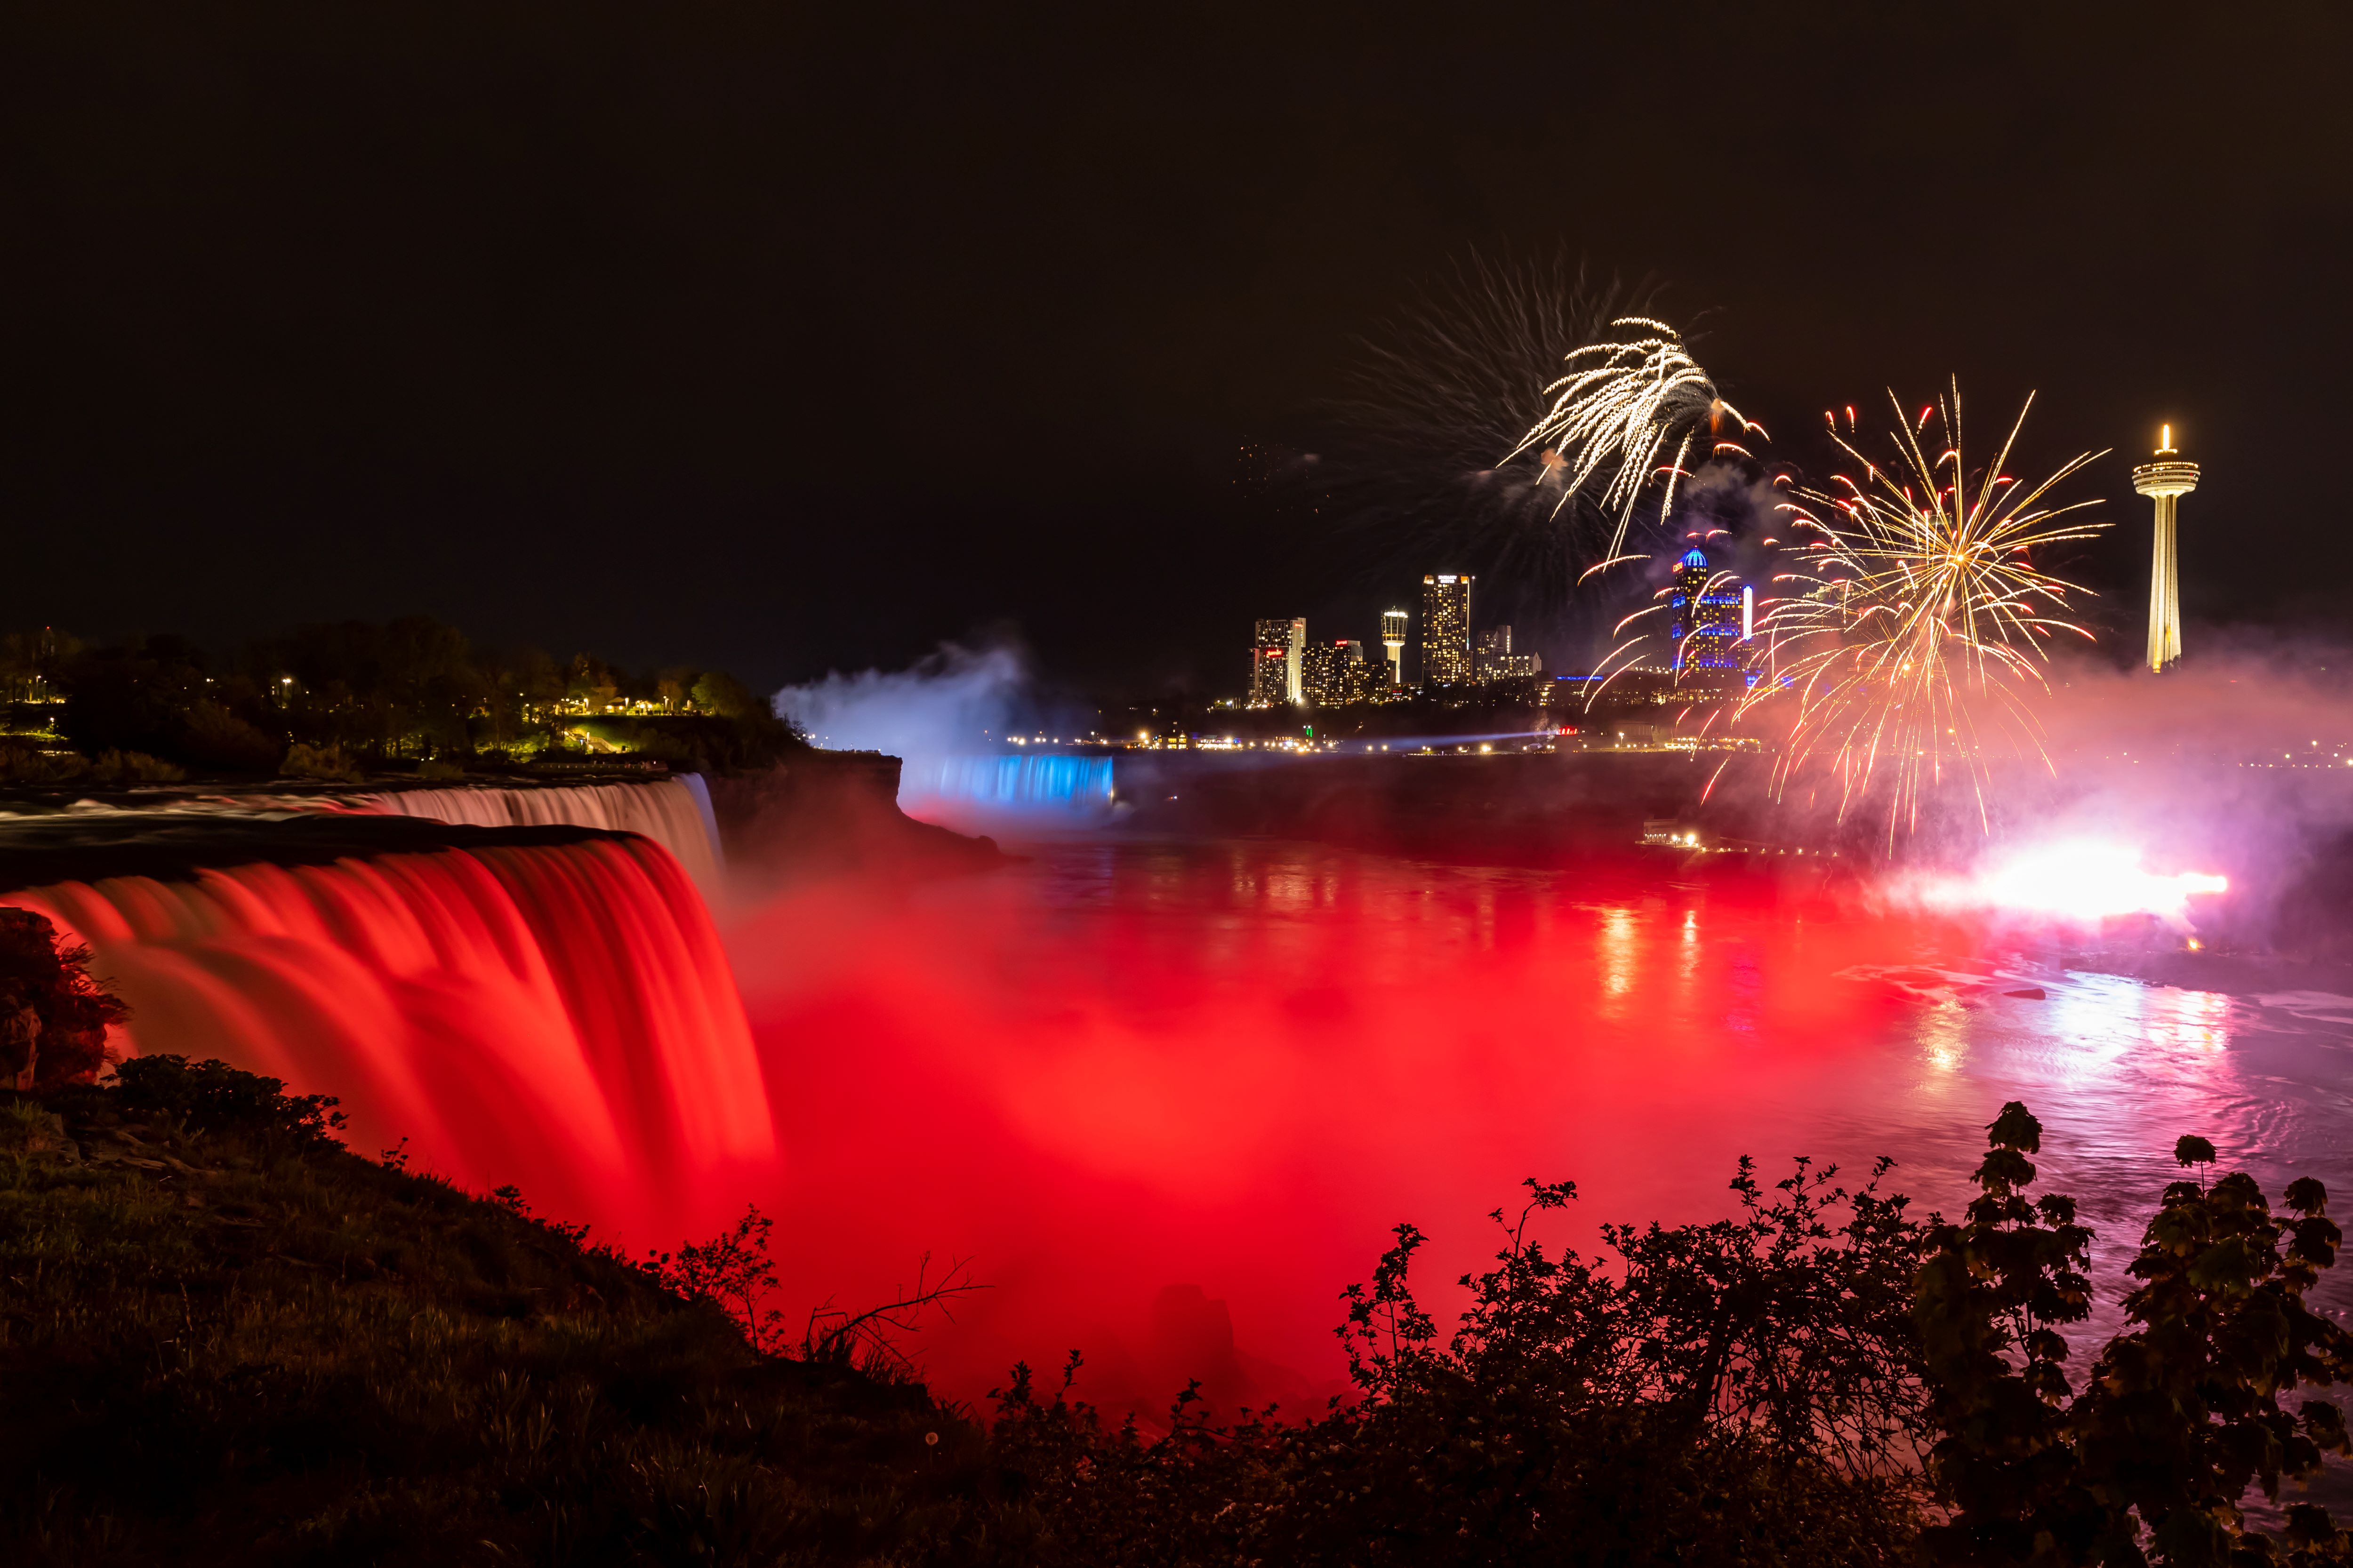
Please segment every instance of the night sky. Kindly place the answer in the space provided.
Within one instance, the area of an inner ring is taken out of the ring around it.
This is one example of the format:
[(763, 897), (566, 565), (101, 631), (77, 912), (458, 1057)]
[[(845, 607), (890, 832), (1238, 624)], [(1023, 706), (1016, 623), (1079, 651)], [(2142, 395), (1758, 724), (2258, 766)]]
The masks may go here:
[(2184, 598), (2190, 621), (2346, 627), (2353, 553), (2342, 453), (2353, 219), (2353, 14), (2342, 6), (1953, 5), (1146, 7), (321, 5), (16, 6), (0, 28), (0, 627), (53, 623), (93, 638), (174, 628), (224, 640), (320, 619), (431, 613), (486, 641), (597, 650), (624, 662), (718, 661), (763, 684), (918, 656), (944, 638), (1018, 635), (1051, 677), (1096, 686), (1235, 688), (1252, 616), (1307, 613), (1313, 632), (1364, 636), (1425, 569), (1237, 492), (1240, 446), (1311, 446), (1361, 337), (1465, 255), (1573, 255), (1599, 274), (1651, 278), (1721, 384), (1799, 457), (1827, 404), (1932, 395), (1952, 372), (1986, 418), (2039, 388), (2027, 466), (2114, 446), (2089, 480), (2122, 527), (2080, 564), (2137, 642), (2148, 527), (2126, 475), (2167, 418), (2207, 479), (2184, 509)]

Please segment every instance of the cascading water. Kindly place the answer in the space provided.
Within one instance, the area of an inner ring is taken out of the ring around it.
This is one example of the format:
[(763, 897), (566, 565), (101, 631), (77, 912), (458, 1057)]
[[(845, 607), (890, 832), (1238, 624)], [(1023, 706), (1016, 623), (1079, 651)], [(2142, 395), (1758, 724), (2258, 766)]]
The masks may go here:
[(909, 762), (902, 775), (901, 800), (911, 808), (935, 802), (988, 812), (1062, 813), (1083, 816), (1108, 814), (1113, 803), (1113, 763), (1110, 758), (1045, 754), (994, 756), (954, 755)]
[(738, 1202), (747, 1169), (773, 1172), (776, 1152), (766, 1092), (729, 966), (704, 904), (675, 858), (645, 840), (617, 837), (556, 845), (489, 846), (294, 867), (256, 864), (198, 871), (185, 882), (135, 876), (50, 885), (0, 897), (0, 901), (40, 910), (94, 952), (92, 966), (132, 1007), (129, 1048), (217, 1058), (342, 1098), (353, 1147), (370, 1152), (406, 1137), (419, 1163), (478, 1191), (513, 1181), (543, 1208), (652, 1240), (671, 1238)]
[(685, 774), (644, 784), (513, 788), (492, 786), (408, 789), (364, 796), (363, 810), (479, 826), (500, 826), (566, 825), (638, 833), (664, 846), (705, 892), (716, 891), (721, 858), (717, 828), (707, 789), (699, 775)]

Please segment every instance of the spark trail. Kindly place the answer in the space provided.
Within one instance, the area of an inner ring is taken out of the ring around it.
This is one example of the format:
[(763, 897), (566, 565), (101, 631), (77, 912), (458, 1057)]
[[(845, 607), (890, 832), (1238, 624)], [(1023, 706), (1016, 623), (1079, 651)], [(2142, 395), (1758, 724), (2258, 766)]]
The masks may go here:
[(1611, 331), (1632, 331), (1633, 337), (1583, 345), (1566, 355), (1567, 373), (1546, 388), (1552, 405), (1528, 430), (1506, 460), (1534, 450), (1559, 478), (1563, 503), (1598, 483), (1599, 507), (1616, 515), (1608, 557), (1620, 556), (1637, 504), (1653, 479), (1663, 479), (1660, 516), (1672, 512), (1676, 484), (1703, 432), (1718, 451), (1730, 444), (1716, 441), (1728, 421), (1743, 436), (1765, 432), (1725, 401), (1673, 329), (1651, 318), (1627, 315), (1611, 321)]
[[(1779, 574), (1754, 655), (1760, 677), (1741, 704), (1741, 715), (1794, 694), (1799, 709), (1774, 772), (1776, 794), (1818, 762), (1839, 782), (1841, 818), (1884, 785), (1890, 846), (1899, 827), (1916, 828), (1923, 794), (1956, 773), (1968, 781), (1982, 826), (1989, 827), (1990, 757), (1999, 749), (2048, 762), (2030, 699), (2047, 693), (2048, 641), (2060, 634), (2092, 635), (2066, 617), (2068, 594), (2087, 592), (2033, 565), (2033, 551), (2094, 535), (2106, 525), (2075, 518), (2094, 501), (2049, 504), (2054, 488), (2103, 454), (2082, 453), (2035, 485), (2004, 472), (2033, 401), (2031, 394), (1990, 466), (1972, 472), (1965, 457), (1958, 385), (1912, 420), (1895, 402), (1894, 465), (1883, 468), (1856, 447), (1852, 411), (1847, 436), (1832, 436), (1863, 477), (1834, 476), (1827, 491), (1796, 487), (1788, 504), (1794, 569)], [(1936, 423), (1944, 442), (1934, 457), (1921, 437)]]

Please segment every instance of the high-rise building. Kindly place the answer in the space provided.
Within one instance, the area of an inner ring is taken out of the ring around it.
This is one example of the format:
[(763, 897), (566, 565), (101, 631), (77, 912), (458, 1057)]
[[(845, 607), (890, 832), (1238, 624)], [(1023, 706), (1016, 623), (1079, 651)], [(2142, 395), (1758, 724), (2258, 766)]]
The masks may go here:
[(1423, 579), (1421, 651), (1421, 675), (1425, 685), (1465, 684), (1473, 678), (1471, 641), (1472, 589), (1474, 578), (1464, 574), (1430, 574)]
[(2132, 469), (2135, 490), (2154, 500), (2155, 527), (2147, 661), (2151, 670), (2160, 672), (2181, 658), (2181, 634), (2178, 581), (2177, 503), (2179, 497), (2193, 492), (2200, 474), (2197, 465), (2181, 459), (2171, 443), (2169, 424), (2161, 428), (2160, 442), (2153, 461)]
[(1271, 707), (1302, 700), (1302, 661), (1305, 640), (1304, 617), (1260, 620), (1256, 623), (1248, 702), (1251, 707)]
[(1695, 675), (1729, 675), (1738, 672), (1740, 660), (1737, 646), (1742, 637), (1745, 595), (1727, 574), (1713, 572), (1704, 552), (1695, 547), (1685, 553), (1674, 572), (1670, 595), (1674, 669), (1684, 679)]
[(1316, 706), (1333, 706), (1345, 700), (1343, 679), (1345, 644), (1318, 642), (1308, 646), (1303, 650), (1301, 685), (1303, 700)]
[(1491, 627), (1477, 634), (1475, 640), (1475, 679), (1482, 683), (1534, 676), (1541, 670), (1541, 658), (1533, 652), (1514, 655), (1513, 651), (1513, 631), (1509, 624)]
[(1303, 689), (1307, 701), (1318, 706), (1336, 706), (1371, 699), (1378, 683), (1368, 678), (1367, 671), (1386, 671), (1386, 666), (1366, 663), (1361, 640), (1337, 639), (1330, 644), (1309, 644), (1303, 656)]
[(1403, 661), (1409, 618), (1408, 612), (1402, 609), (1389, 609), (1383, 612), (1381, 637), (1386, 659), (1390, 668), (1389, 681), (1392, 687), (1402, 688), (1404, 684)]

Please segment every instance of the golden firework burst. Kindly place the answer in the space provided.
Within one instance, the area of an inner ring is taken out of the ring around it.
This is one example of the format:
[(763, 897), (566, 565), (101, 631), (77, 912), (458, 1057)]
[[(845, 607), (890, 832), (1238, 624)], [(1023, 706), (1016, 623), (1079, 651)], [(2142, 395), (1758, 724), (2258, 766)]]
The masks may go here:
[(2031, 700), (2047, 693), (2048, 645), (2054, 637), (2091, 635), (2067, 617), (2068, 595), (2087, 592), (2037, 567), (2034, 552), (2094, 535), (2106, 525), (2078, 517), (2094, 500), (2052, 504), (2052, 489), (2104, 453), (2082, 453), (2034, 485), (2004, 472), (2034, 399), (2030, 395), (1990, 467), (1972, 471), (1965, 454), (1958, 385), (1913, 420), (1894, 399), (1895, 463), (1884, 468), (1855, 446), (1853, 412), (1838, 444), (1862, 476), (1834, 475), (1830, 489), (1791, 487), (1791, 569), (1778, 574), (1752, 655), (1756, 678), (1739, 714), (1794, 697), (1797, 710), (1774, 772), (1776, 794), (1818, 764), (1837, 780), (1841, 817), (1869, 799), (1884, 796), (1891, 844), (1898, 827), (1916, 827), (1923, 795), (1956, 773), (1968, 783), (1985, 825), (1990, 760), (2003, 751), (2048, 762)]

